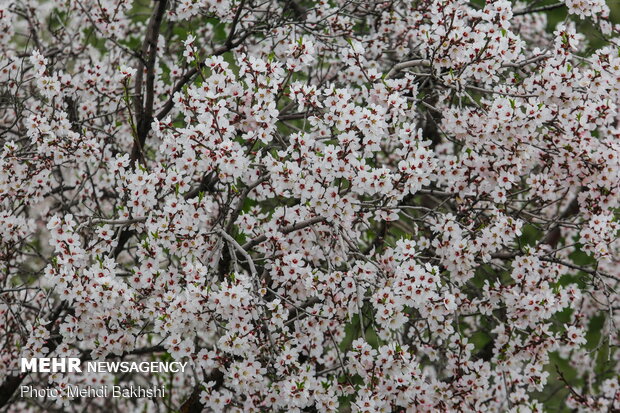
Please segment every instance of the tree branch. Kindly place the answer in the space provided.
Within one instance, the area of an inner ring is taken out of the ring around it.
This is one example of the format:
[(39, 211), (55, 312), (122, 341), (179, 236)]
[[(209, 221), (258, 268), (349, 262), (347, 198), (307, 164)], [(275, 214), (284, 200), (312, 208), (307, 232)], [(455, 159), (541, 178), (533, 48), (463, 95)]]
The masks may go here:
[[(312, 218), (293, 225), (286, 226), (279, 229), (279, 232), (286, 234), (302, 229), (315, 224), (321, 222), (325, 221), (325, 217), (318, 217)], [(244, 250), (248, 250), (261, 243), (267, 240), (267, 236), (261, 235), (245, 243), (242, 247)]]
[[(157, 55), (157, 43), (163, 18), (167, 5), (167, 0), (155, 0), (157, 3), (150, 18), (145, 38), (142, 46), (141, 57), (145, 59), (146, 63), (140, 60), (137, 71), (135, 85), (134, 109), (136, 118), (137, 132), (137, 136), (132, 149), (131, 160), (133, 165), (139, 158), (143, 151), (143, 147), (151, 127), (151, 123), (153, 119), (154, 91), (155, 67)], [(142, 91), (142, 80), (146, 68), (146, 101)]]
[(524, 15), (541, 12), (549, 11), (557, 9), (565, 6), (565, 4), (560, 2), (561, 3), (556, 3), (549, 5), (543, 6), (536, 8), (528, 8), (521, 10), (517, 10), (513, 12), (513, 16), (519, 16)]

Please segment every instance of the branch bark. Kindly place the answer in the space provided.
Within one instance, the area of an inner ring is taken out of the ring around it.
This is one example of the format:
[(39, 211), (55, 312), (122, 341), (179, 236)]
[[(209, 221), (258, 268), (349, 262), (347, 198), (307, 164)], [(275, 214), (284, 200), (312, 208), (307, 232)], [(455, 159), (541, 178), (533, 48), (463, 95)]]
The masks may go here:
[(513, 12), (513, 16), (519, 16), (524, 15), (541, 12), (549, 11), (557, 9), (565, 6), (565, 4), (560, 2), (554, 4), (543, 6), (536, 8), (529, 8), (521, 10), (517, 10)]
[[(279, 231), (284, 234), (287, 234), (307, 227), (315, 224), (321, 222), (325, 221), (325, 217), (318, 217), (312, 218), (302, 222), (280, 228)], [(267, 236), (261, 235), (245, 243), (242, 247), (246, 251), (263, 242), (267, 240)]]
[[(0, 409), (8, 404), (13, 395), (17, 390), (27, 375), (26, 373), (21, 373), (16, 376), (8, 376), (0, 386)], [(52, 329), (56, 323), (56, 321), (60, 318), (63, 311), (68, 307), (66, 302), (64, 300), (52, 313), (49, 318), (48, 328)], [(47, 343), (49, 351), (49, 354), (53, 353), (60, 343), (60, 339), (52, 339)], [(51, 330), (49, 335), (54, 336), (53, 332)]]
[[(136, 77), (135, 86), (134, 108), (136, 119), (136, 135), (131, 155), (131, 161), (134, 166), (137, 160), (143, 156), (143, 147), (151, 127), (153, 116), (154, 94), (155, 66), (157, 55), (157, 45), (161, 26), (167, 5), (167, 0), (155, 0), (157, 3), (150, 18), (145, 38), (142, 46), (141, 55), (143, 60), (139, 61)], [(145, 86), (146, 98), (143, 94), (143, 77), (146, 70), (146, 82)]]

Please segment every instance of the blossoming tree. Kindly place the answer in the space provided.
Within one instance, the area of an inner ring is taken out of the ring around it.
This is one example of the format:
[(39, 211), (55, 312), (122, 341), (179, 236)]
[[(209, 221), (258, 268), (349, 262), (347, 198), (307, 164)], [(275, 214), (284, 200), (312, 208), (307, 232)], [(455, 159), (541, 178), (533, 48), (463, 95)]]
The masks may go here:
[[(603, 412), (620, 410), (619, 365), (620, 282), (618, 209), (620, 198), (620, 38), (603, 0), (570, 0), (548, 5), (495, 0), (469, 2), (456, 0), (143, 0), (1, 0), (0, 11), (0, 411), (182, 411), (521, 412), (563, 408)], [(175, 360), (188, 362), (192, 372), (177, 374), (22, 373), (18, 368), (21, 357), (78, 357), (84, 360)], [(18, 390), (25, 383), (57, 388), (118, 383), (167, 386), (166, 398), (151, 399), (20, 398)], [(599, 40), (595, 48), (579, 30), (587, 20)], [(564, 21), (551, 26), (546, 13), (554, 8), (568, 15)]]

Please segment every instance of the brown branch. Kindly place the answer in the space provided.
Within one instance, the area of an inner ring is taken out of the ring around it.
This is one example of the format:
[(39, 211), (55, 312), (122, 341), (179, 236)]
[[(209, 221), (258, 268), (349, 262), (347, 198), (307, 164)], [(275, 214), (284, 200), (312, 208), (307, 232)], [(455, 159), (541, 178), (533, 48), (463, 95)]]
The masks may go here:
[[(204, 407), (200, 401), (200, 395), (203, 389), (201, 385), (197, 384), (194, 388), (189, 398), (180, 406), (179, 411), (181, 413), (200, 413), (203, 411)], [(205, 378), (205, 382), (214, 381), (215, 383), (215, 388), (219, 388), (224, 382), (224, 375), (219, 369), (215, 369)]]
[(311, 115), (315, 114), (319, 114), (322, 112), (315, 112), (305, 111), (307, 112), (302, 112), (285, 114), (281, 114), (278, 116), (278, 120), (280, 121), (295, 120), (303, 119)]
[[(555, 248), (559, 242), (561, 237), (561, 224), (557, 224), (540, 240), (539, 244), (547, 244)], [(575, 214), (579, 211), (579, 206), (578, 199), (576, 196), (573, 200), (568, 206), (564, 212), (560, 215), (559, 220), (564, 220), (569, 217)]]
[[(13, 395), (17, 390), (27, 375), (27, 373), (21, 373), (16, 376), (8, 376), (0, 386), (0, 408), (1, 408), (8, 404)], [(52, 313), (49, 318), (48, 328), (52, 329), (63, 312), (68, 306), (66, 301), (62, 301), (58, 307)], [(58, 338), (52, 339), (46, 343), (49, 350), (48, 354), (52, 354), (60, 343), (60, 337)], [(50, 330), (51, 336), (55, 335)]]
[(592, 275), (597, 276), (602, 276), (606, 278), (612, 279), (620, 283), (620, 278), (612, 275), (605, 272), (599, 271), (595, 269), (592, 269), (577, 265), (567, 261), (559, 259), (553, 258), (541, 258), (542, 262), (543, 261), (559, 264), (570, 268), (579, 271)]
[(215, 188), (217, 182), (217, 178), (214, 176), (214, 172), (210, 172), (204, 176), (201, 181), (199, 185), (195, 188), (191, 190), (184, 195), (184, 199), (188, 200), (200, 194), (200, 192), (212, 192)]
[[(170, 94), (169, 98), (155, 117), (160, 121), (171, 111), (174, 106), (174, 95), (182, 90), (185, 85), (192, 81), (196, 74), (205, 67), (204, 62), (198, 62), (196, 67), (191, 68), (188, 72), (184, 74), (174, 87)], [(252, 32), (247, 32), (242, 36), (236, 40), (219, 48), (213, 52), (212, 56), (218, 56), (232, 50), (241, 44)]]
[[(319, 217), (312, 218), (302, 222), (280, 228), (279, 232), (286, 234), (308, 227), (317, 223), (325, 221), (324, 217), (319, 216)], [(261, 235), (249, 241), (242, 246), (243, 249), (246, 250), (250, 249), (259, 244), (267, 240), (267, 236)]]
[(530, 14), (540, 12), (542, 12), (554, 10), (565, 6), (565, 4), (560, 2), (561, 3), (557, 3), (536, 8), (530, 8), (522, 10), (517, 10), (513, 12), (513, 16), (518, 16)]
[[(232, 50), (242, 43), (252, 32), (247, 32), (237, 40), (233, 40), (236, 33), (237, 26), (240, 20), (242, 11), (246, 0), (242, 0), (237, 9), (234, 17), (231, 23), (231, 27), (224, 45), (213, 52), (213, 56), (218, 56)], [(156, 116), (157, 119), (161, 121), (170, 111), (174, 106), (174, 94), (182, 90), (185, 85), (192, 80), (197, 73), (205, 67), (204, 62), (198, 62), (198, 66), (191, 69), (180, 79), (174, 87), (170, 95), (170, 97)]]
[[(137, 135), (132, 149), (131, 158), (132, 166), (140, 158), (146, 138), (150, 130), (153, 117), (154, 91), (155, 67), (157, 55), (157, 44), (161, 26), (167, 5), (167, 0), (155, 0), (157, 4), (154, 9), (150, 19), (144, 41), (142, 46), (141, 55), (145, 62), (141, 59), (139, 62), (136, 76), (135, 87), (134, 107), (137, 129)], [(143, 93), (143, 77), (146, 68), (146, 101)]]

